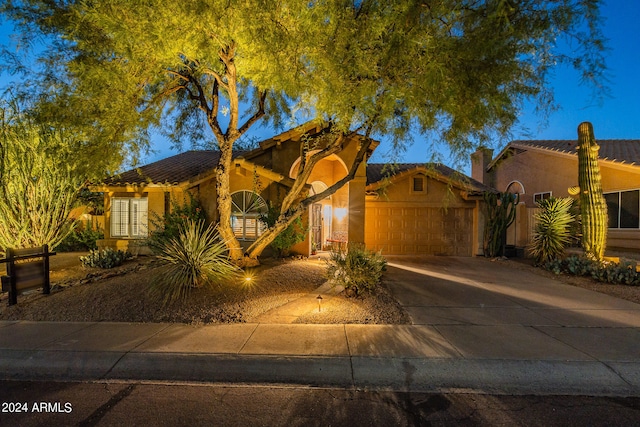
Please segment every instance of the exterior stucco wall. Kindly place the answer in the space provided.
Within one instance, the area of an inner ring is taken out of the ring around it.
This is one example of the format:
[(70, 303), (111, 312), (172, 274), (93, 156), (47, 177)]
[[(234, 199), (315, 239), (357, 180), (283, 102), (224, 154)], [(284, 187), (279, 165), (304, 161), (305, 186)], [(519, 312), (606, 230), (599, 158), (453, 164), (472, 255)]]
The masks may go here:
[[(489, 182), (484, 182), (503, 192), (511, 182), (518, 181), (524, 186), (525, 194), (521, 196), (521, 200), (527, 208), (535, 208), (533, 194), (551, 191), (554, 197), (570, 197), (568, 191), (569, 187), (578, 185), (578, 156), (534, 150), (529, 150), (522, 153), (509, 156), (498, 161), (489, 172), (487, 178)], [(631, 190), (640, 188), (640, 167), (605, 161), (599, 161), (603, 191), (608, 192), (624, 190)], [(640, 252), (640, 229), (609, 229), (607, 247), (612, 250)], [(524, 247), (527, 243), (527, 237), (526, 211), (520, 209), (516, 219), (517, 232), (513, 225), (507, 233), (508, 243)]]
[[(365, 203), (365, 244), (369, 249), (380, 250), (388, 254), (417, 254), (473, 256), (478, 254), (478, 246), (480, 242), (479, 211), (479, 202), (475, 200), (464, 200), (457, 189), (437, 180), (420, 173), (409, 174), (385, 187), (379, 196), (367, 196)], [(425, 178), (425, 192), (413, 192), (413, 178), (419, 176)]]

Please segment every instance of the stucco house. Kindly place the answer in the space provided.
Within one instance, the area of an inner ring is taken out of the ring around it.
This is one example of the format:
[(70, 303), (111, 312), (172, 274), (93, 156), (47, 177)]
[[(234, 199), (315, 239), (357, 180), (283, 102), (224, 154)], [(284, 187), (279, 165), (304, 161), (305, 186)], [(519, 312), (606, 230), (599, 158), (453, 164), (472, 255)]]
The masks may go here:
[[(472, 155), (472, 177), (500, 191), (506, 191), (520, 194), (520, 203), (515, 224), (507, 233), (508, 243), (520, 247), (525, 247), (530, 240), (533, 226), (532, 214), (536, 201), (550, 197), (570, 197), (568, 188), (578, 185), (578, 175), (577, 140), (517, 140), (509, 143), (496, 157), (492, 159), (492, 150), (480, 149)], [(640, 140), (605, 140), (597, 140), (600, 147), (599, 160), (604, 195), (607, 202), (609, 217), (609, 223), (607, 247), (612, 250), (627, 252), (640, 252)]]
[[(292, 249), (298, 253), (309, 254), (313, 244), (322, 250), (344, 242), (364, 242), (367, 247), (389, 254), (440, 254), (472, 256), (481, 252), (482, 216), (480, 205), (483, 192), (491, 189), (442, 165), (402, 164), (393, 167), (363, 162), (350, 182), (331, 196), (311, 206), (304, 220), (310, 231), (305, 241)], [(185, 152), (111, 177), (102, 184), (94, 186), (92, 190), (105, 192), (105, 239), (98, 242), (100, 247), (128, 249), (141, 245), (153, 227), (152, 216), (160, 217), (172, 207), (172, 201), (182, 202), (188, 192), (198, 197), (210, 222), (219, 221), (216, 208), (215, 167), (220, 155), (217, 151), (200, 150)], [(265, 228), (259, 217), (269, 203), (277, 204), (292, 185), (300, 163), (301, 143), (306, 138), (321, 135), (323, 129), (311, 122), (259, 143), (258, 149), (235, 152), (230, 181), (233, 204), (232, 226), (241, 244), (248, 246)], [(320, 192), (346, 175), (358, 148), (361, 136), (345, 141), (342, 151), (318, 162), (307, 182), (309, 192)]]

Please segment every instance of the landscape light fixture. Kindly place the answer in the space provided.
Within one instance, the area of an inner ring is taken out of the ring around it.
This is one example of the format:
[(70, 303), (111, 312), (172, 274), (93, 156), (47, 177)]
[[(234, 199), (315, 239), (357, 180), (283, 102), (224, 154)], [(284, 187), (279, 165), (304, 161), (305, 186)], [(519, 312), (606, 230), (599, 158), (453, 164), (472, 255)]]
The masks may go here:
[(318, 311), (321, 312), (321, 305), (322, 299), (323, 299), (321, 295), (319, 295), (315, 298), (318, 300)]

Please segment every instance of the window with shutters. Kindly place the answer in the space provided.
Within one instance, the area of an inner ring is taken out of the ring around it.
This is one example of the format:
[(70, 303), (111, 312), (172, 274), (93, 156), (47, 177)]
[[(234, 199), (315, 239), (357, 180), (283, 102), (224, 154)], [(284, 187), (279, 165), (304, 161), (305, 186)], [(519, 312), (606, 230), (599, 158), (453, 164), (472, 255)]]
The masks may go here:
[(262, 234), (266, 228), (265, 223), (259, 219), (261, 215), (267, 212), (267, 206), (263, 198), (251, 191), (245, 190), (232, 193), (232, 208), (231, 223), (234, 233), (239, 240), (254, 240)]
[(111, 237), (118, 237), (142, 238), (148, 236), (148, 202), (147, 198), (111, 198)]

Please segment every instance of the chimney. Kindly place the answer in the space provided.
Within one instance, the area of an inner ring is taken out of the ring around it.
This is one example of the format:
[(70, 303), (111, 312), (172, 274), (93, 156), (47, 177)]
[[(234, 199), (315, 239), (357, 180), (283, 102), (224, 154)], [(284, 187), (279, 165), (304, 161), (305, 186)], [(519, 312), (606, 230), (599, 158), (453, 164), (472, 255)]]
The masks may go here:
[(482, 146), (477, 149), (477, 151), (471, 154), (472, 174), (472, 178), (484, 184), (488, 184), (487, 174), (487, 168), (492, 159), (493, 154), (493, 150)]

